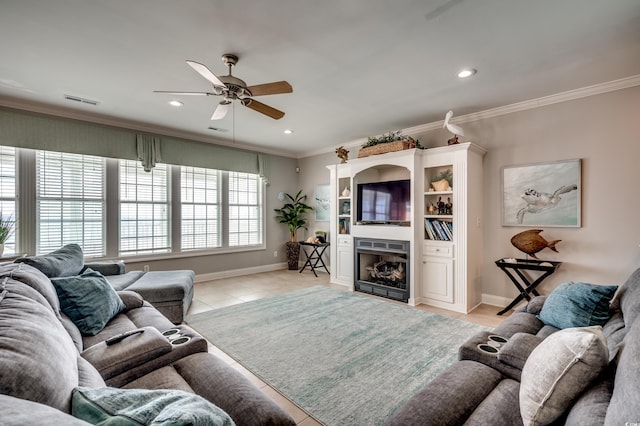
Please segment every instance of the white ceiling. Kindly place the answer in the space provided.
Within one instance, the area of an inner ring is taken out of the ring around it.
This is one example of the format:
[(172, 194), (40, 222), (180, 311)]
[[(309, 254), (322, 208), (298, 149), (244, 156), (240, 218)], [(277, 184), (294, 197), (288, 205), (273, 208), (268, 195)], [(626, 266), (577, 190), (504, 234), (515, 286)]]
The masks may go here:
[[(640, 74), (640, 0), (347, 0), (233, 0), (0, 0), (0, 105), (19, 107), (191, 138), (295, 156), (318, 152), (370, 136), (442, 120), (450, 108), (459, 116)], [(260, 101), (286, 112), (285, 117), (277, 121), (239, 105), (221, 121), (209, 121), (219, 98), (154, 95), (153, 90), (210, 91), (212, 86), (184, 62), (188, 59), (203, 63), (220, 76), (227, 72), (220, 58), (223, 53), (235, 53), (241, 58), (232, 73), (252, 85), (286, 79), (294, 88), (293, 93), (260, 97)], [(95, 107), (64, 100), (65, 94), (99, 101)], [(462, 81), (455, 76), (464, 66), (478, 69), (476, 76)], [(178, 109), (167, 104), (173, 97), (185, 103)], [(292, 135), (282, 134), (285, 129), (295, 130)], [(224, 131), (208, 130), (211, 125)]]

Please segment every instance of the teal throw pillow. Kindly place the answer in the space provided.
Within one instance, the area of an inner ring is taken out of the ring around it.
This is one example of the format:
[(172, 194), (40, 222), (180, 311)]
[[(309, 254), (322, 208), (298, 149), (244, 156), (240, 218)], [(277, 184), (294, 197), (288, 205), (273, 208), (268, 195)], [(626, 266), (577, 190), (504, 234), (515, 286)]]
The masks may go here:
[(69, 244), (61, 248), (45, 255), (24, 257), (19, 258), (14, 261), (17, 263), (25, 263), (40, 270), (45, 275), (49, 278), (72, 276), (78, 275), (81, 271), (84, 265), (84, 259), (81, 247), (77, 244)]
[(55, 278), (51, 279), (59, 298), (61, 309), (73, 322), (84, 335), (94, 335), (100, 332), (112, 318), (125, 309), (124, 303), (103, 275), (88, 268), (79, 276)]
[(154, 425), (233, 426), (234, 422), (226, 412), (198, 395), (178, 390), (154, 390), (106, 388), (92, 389), (81, 386), (73, 390), (72, 399), (72, 415), (95, 425), (114, 425), (125, 426)]
[(567, 282), (556, 288), (547, 298), (538, 317), (544, 323), (562, 329), (576, 327), (585, 327), (605, 324), (610, 316), (609, 304), (617, 289), (617, 286), (606, 286), (577, 282)]

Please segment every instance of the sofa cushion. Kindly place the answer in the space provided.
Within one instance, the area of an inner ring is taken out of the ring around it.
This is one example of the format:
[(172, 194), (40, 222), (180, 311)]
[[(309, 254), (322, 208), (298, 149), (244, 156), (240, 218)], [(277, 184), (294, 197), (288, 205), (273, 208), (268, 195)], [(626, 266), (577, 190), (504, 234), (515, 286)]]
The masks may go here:
[(564, 426), (603, 425), (612, 394), (613, 390), (615, 373), (615, 364), (610, 364), (578, 398), (569, 411), (564, 423)]
[(640, 402), (640, 393), (637, 386), (640, 382), (640, 318), (633, 323), (628, 325), (627, 335), (624, 339), (624, 344), (620, 350), (612, 397), (607, 412), (604, 424), (608, 426), (631, 424), (640, 422), (640, 416), (639, 412)]
[(608, 352), (601, 326), (565, 329), (551, 335), (533, 350), (526, 362), (522, 371), (520, 391), (520, 409), (524, 425), (547, 425), (558, 419), (577, 397), (608, 365)]
[(527, 333), (517, 333), (503, 345), (497, 355), (497, 359), (501, 362), (517, 369), (522, 370), (530, 354), (544, 339), (536, 335), (532, 335)]
[(63, 312), (70, 318), (83, 334), (94, 335), (102, 330), (109, 320), (125, 309), (125, 305), (106, 279), (99, 273), (88, 269), (82, 275), (70, 277), (53, 278), (52, 282), (58, 294)]
[(621, 312), (616, 310), (611, 316), (611, 317), (603, 327), (603, 332), (607, 341), (607, 345), (609, 349), (610, 358), (610, 362), (616, 359), (618, 354), (624, 343), (624, 339), (628, 330)]
[(146, 273), (142, 271), (131, 271), (124, 274), (115, 275), (111, 275), (105, 276), (114, 289), (119, 291), (127, 289), (130, 286), (143, 276)]
[(0, 373), (0, 393), (41, 403), (66, 412), (70, 411), (71, 392), (79, 384), (78, 361), (79, 354), (70, 337), (51, 309), (29, 297), (34, 290), (23, 283), (8, 279), (4, 284), (6, 293), (0, 302)]
[(57, 277), (62, 277), (78, 275), (83, 268), (84, 264), (83, 253), (81, 247), (77, 244), (69, 244), (57, 250), (45, 255), (21, 257), (15, 260), (16, 263), (25, 263), (38, 269), (50, 278)]
[(117, 293), (120, 298), (125, 306), (125, 311), (133, 309), (142, 307), (144, 303), (144, 299), (137, 293), (132, 291), (123, 290), (117, 291)]
[(535, 315), (524, 312), (514, 312), (497, 326), (494, 330), (492, 334), (496, 334), (508, 338), (519, 332), (531, 334), (537, 334), (544, 325)]
[(605, 286), (576, 282), (567, 282), (556, 288), (547, 298), (538, 317), (543, 323), (562, 329), (576, 327), (586, 327), (596, 325), (604, 325), (609, 318), (609, 303), (617, 290), (617, 286)]
[(235, 424), (223, 410), (197, 395), (178, 390), (153, 390), (108, 388), (94, 389), (79, 387), (73, 391), (72, 406), (72, 415), (93, 424), (101, 424), (140, 425), (211, 425), (230, 426)]
[(0, 266), (0, 277), (10, 277), (31, 287), (44, 297), (51, 308), (58, 317), (60, 316), (60, 306), (57, 294), (50, 280), (39, 270), (24, 263), (8, 263)]
[(620, 287), (611, 304), (613, 309), (620, 309), (623, 315), (626, 324), (632, 324), (640, 315), (640, 268), (633, 272), (624, 284)]
[[(385, 423), (385, 426), (396, 426), (419, 425), (431, 426), (448, 425), (463, 425), (467, 419), (497, 387), (502, 382), (504, 378), (497, 370), (474, 361), (466, 361), (462, 360), (452, 365), (435, 378), (397, 410), (393, 414)], [(509, 400), (502, 400), (503, 404), (499, 411), (512, 412), (518, 412), (518, 404), (509, 405)]]
[(0, 394), (0, 413), (2, 413), (2, 418), (1, 422), (3, 426), (47, 425), (82, 426), (90, 426), (90, 423), (85, 422), (61, 411), (46, 405), (22, 399)]

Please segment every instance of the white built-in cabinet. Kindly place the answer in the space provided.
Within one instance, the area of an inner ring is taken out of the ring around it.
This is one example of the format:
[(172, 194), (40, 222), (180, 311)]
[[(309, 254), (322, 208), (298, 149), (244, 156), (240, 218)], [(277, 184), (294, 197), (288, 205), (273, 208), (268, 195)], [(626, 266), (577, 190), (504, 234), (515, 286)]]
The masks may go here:
[[(330, 232), (332, 236), (331, 253), (331, 282), (354, 288), (354, 237), (406, 240), (410, 241), (410, 305), (427, 304), (459, 312), (467, 313), (481, 302), (480, 286), (482, 269), (482, 196), (483, 192), (482, 163), (485, 150), (472, 142), (422, 150), (414, 149), (350, 160), (344, 164), (327, 166), (330, 171), (331, 196)], [(412, 183), (411, 226), (360, 225), (356, 223), (357, 183), (403, 179), (410, 178)], [(451, 185), (431, 185), (435, 181), (441, 181), (443, 177), (449, 179)]]
[(333, 165), (328, 167), (330, 171), (330, 181), (331, 183), (330, 194), (331, 199), (330, 204), (330, 254), (331, 258), (330, 277), (331, 282), (353, 288), (354, 267), (353, 238), (350, 234), (352, 225), (352, 216), (351, 177), (347, 168)]

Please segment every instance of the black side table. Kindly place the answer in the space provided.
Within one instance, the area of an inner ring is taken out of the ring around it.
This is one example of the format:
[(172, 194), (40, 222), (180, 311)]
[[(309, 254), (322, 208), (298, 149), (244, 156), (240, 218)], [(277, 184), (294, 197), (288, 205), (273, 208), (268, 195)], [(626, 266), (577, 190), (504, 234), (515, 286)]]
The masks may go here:
[[(307, 258), (303, 266), (299, 272), (302, 273), (305, 268), (309, 266), (314, 275), (317, 276), (315, 269), (319, 268), (318, 266), (319, 262), (328, 274), (329, 272), (322, 258), (323, 254), (330, 243), (326, 242), (326, 243), (317, 244), (304, 242), (299, 242), (300, 245)], [(304, 247), (309, 247), (311, 251), (309, 251)]]
[[(508, 276), (520, 293), (511, 303), (496, 315), (501, 315), (513, 308), (518, 303), (524, 299), (530, 302), (531, 298), (530, 294), (536, 296), (540, 296), (536, 288), (542, 281), (555, 272), (562, 262), (548, 261), (533, 259), (510, 259), (511, 261), (504, 259), (500, 259), (495, 262), (498, 267)], [(531, 282), (531, 279), (522, 271), (539, 271), (544, 272), (535, 281)]]

